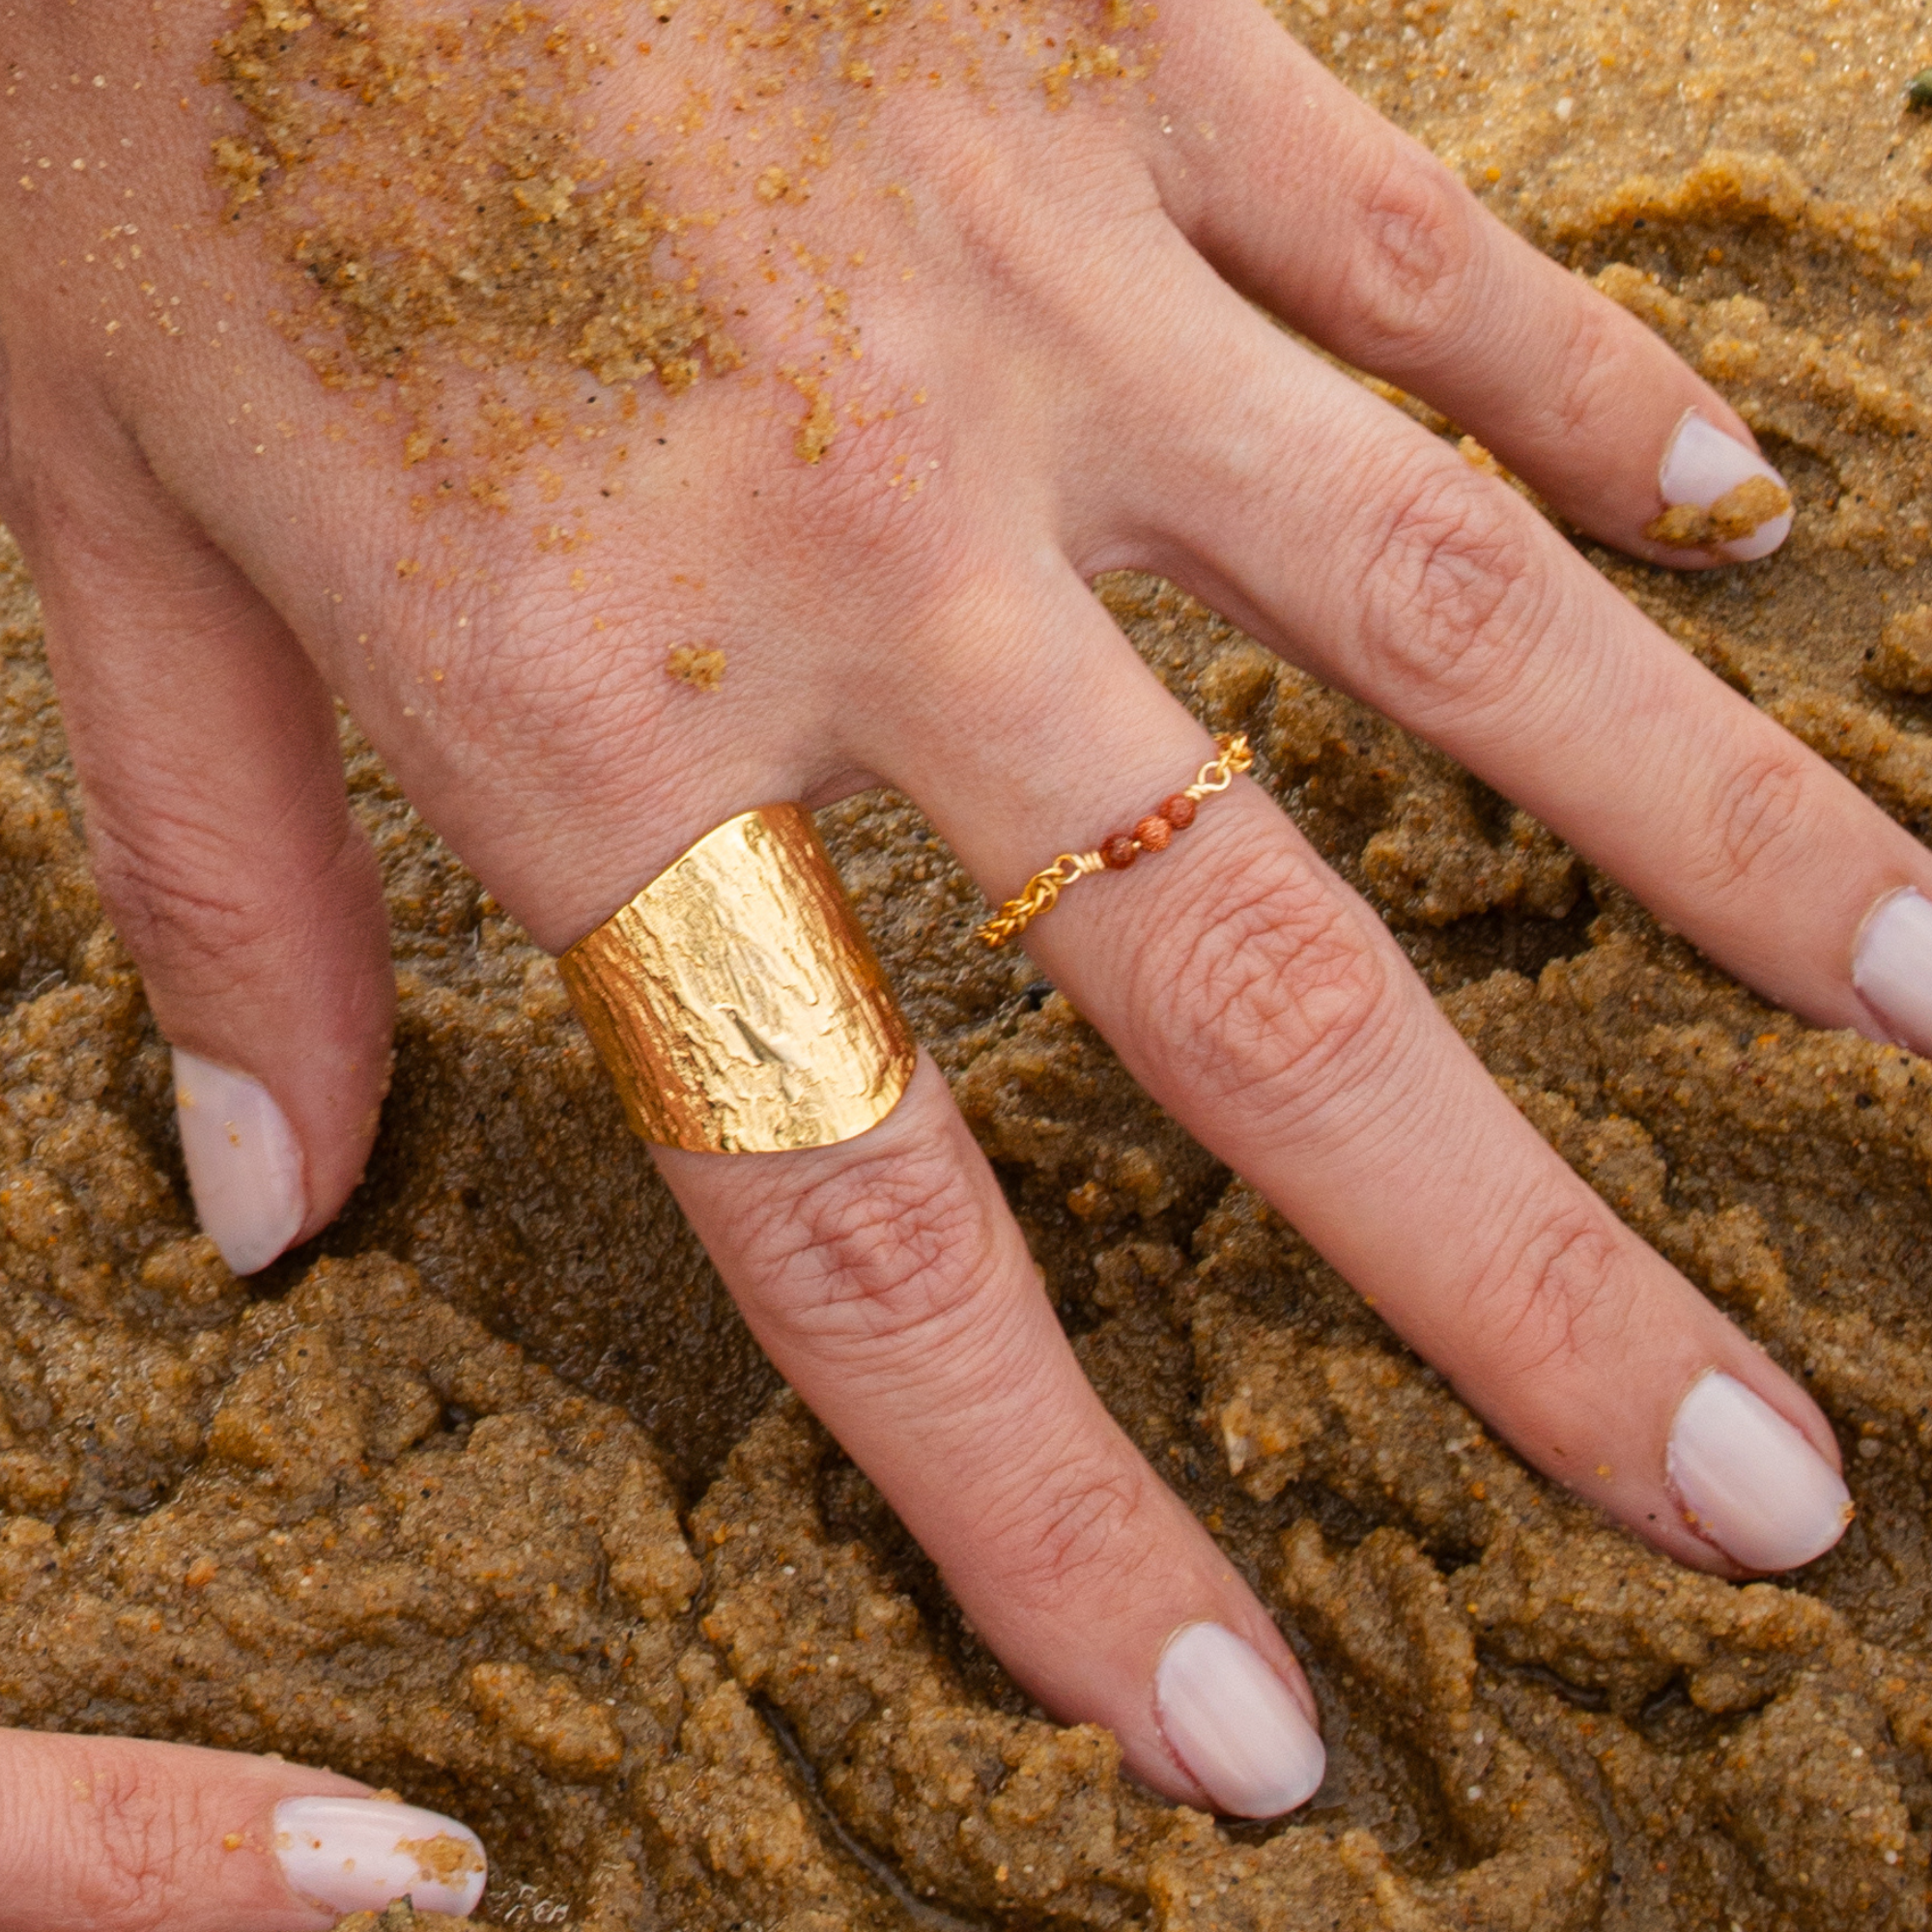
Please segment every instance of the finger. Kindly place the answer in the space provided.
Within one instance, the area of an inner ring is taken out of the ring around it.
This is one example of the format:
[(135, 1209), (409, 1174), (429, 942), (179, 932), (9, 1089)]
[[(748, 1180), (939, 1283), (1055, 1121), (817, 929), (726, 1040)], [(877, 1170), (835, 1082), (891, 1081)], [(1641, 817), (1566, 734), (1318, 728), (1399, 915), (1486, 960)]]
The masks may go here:
[[(1025, 935), (1034, 957), (1169, 1112), (1260, 1190), (1522, 1455), (1687, 1563), (1733, 1572), (1784, 1568), (1816, 1555), (1842, 1533), (1845, 1498), (1830, 1426), (1805, 1395), (1606, 1208), (1512, 1108), (1444, 1019), (1378, 920), (1323, 867), (1285, 816), (1247, 782), (1208, 803), (1163, 853), (1080, 882)], [(1048, 661), (1014, 726), (963, 729), (963, 741), (998, 745), (999, 787), (947, 757), (926, 766), (922, 785), (936, 824), (993, 893), (1011, 894), (1027, 867), (1101, 842), (1179, 791), (1208, 751), (1199, 728), (1152, 680), (1083, 590), (1038, 584), (1030, 598), (1037, 636), (1082, 640), (1080, 677)], [(1018, 608), (981, 614), (994, 635), (1013, 635)]]
[(1564, 515), (1604, 540), (1653, 561), (1676, 565), (1747, 561), (1775, 550), (1791, 527), (1789, 497), (1740, 416), (1650, 330), (1578, 276), (1566, 271), (1493, 218), (1450, 170), (1352, 95), (1261, 10), (1199, 10), (1164, 25), (1163, 86), (1178, 98), (1215, 102), (1210, 138), (1179, 112), (1152, 152), (1168, 204), (1184, 231), (1232, 282), (1340, 356), (1424, 398), (1480, 440)]
[[(871, 1131), (829, 1149), (722, 1156), (655, 1149), (664, 1174), (773, 1363), (820, 1415), (942, 1569), (968, 1617), (1017, 1680), (1058, 1716), (1113, 1729), (1132, 1774), (1169, 1796), (1247, 1815), (1271, 1815), (1302, 1803), (1321, 1780), (1323, 1757), (1306, 1687), (1281, 1634), (1196, 1520), (1146, 1465), (1082, 1377), (998, 1185), (929, 1063), (892, 1114)], [(634, 638), (570, 724), (575, 758), (551, 752), (525, 764), (512, 810), (497, 792), (422, 781), (423, 755), (405, 738), (395, 767), (434, 807), (481, 877), (543, 944), (560, 952), (591, 930), (697, 838), (752, 801), (841, 796), (856, 763), (849, 747), (810, 728), (808, 694), (777, 713), (790, 730), (767, 729), (772, 714), (672, 714), (635, 669), (659, 659)]]
[(1321, 1783), (1324, 1760), (1308, 1688), (1279, 1632), (1202, 1527), (1125, 1439), (1080, 1371), (997, 1184), (930, 1061), (923, 1060), (910, 1089), (879, 1127), (836, 1147), (783, 1154), (710, 1155), (657, 1149), (659, 1164), (774, 1363), (833, 1431), (937, 1564), (969, 1619), (1015, 1679), (1059, 1717), (1111, 1728), (1134, 1776), (1165, 1795), (1246, 1816), (1271, 1816), (1303, 1803)]
[(43, 480), (29, 527), (54, 672), (85, 806), (88, 841), (104, 905), (142, 973), (158, 1027), (173, 1046), (182, 1146), (201, 1222), (236, 1273), (251, 1273), (328, 1222), (361, 1175), (385, 1087), (394, 995), (384, 909), (374, 856), (349, 811), (329, 694), (274, 612), (142, 476), (123, 471), (108, 488), (84, 478)]
[[(1932, 894), (1932, 857), (1853, 784), (1704, 668), (1624, 599), (1516, 495), (1344, 378), (1230, 305), (1211, 357), (1221, 394), (1171, 375), (1162, 452), (1163, 501), (1135, 507), (1173, 531), (1177, 572), (1275, 647), (1436, 745), (1546, 823), (1733, 974), (1813, 1023), (1932, 1044), (1932, 934), (1918, 934), (1905, 898), (1896, 917), (1872, 916), (1892, 895)], [(1256, 438), (1255, 417), (1295, 424), (1294, 440), (1326, 452), (1319, 469)], [(1868, 950), (1887, 969), (1855, 975), (1854, 960), (1869, 921)], [(1331, 487), (1336, 472), (1360, 480), (1346, 497)]]
[(407, 1894), (420, 1911), (462, 1917), (473, 1911), (485, 1889), (488, 1861), (469, 1828), (438, 1813), (371, 1794), (368, 1787), (329, 1773), (208, 1749), (126, 1740), (0, 1731), (0, 1884), (10, 1932), (320, 1932), (347, 1913), (378, 1910)]
[[(657, 1152), (667, 1178), (775, 1365), (815, 1408), (941, 1567), (968, 1616), (1015, 1677), (1057, 1715), (1112, 1728), (1133, 1774), (1154, 1788), (1194, 1804), (1268, 1816), (1301, 1803), (1321, 1781), (1323, 1758), (1305, 1685), (1280, 1634), (1200, 1525), (1147, 1467), (1082, 1377), (997, 1184), (929, 1064), (886, 1122), (837, 1148), (765, 1155)], [(569, 674), (552, 668), (518, 721), (529, 746), (515, 794), (450, 776), (417, 741), (400, 733), (393, 765), (491, 888), (542, 943), (560, 952), (592, 928), (699, 836), (752, 801), (843, 796), (858, 761), (821, 719), (829, 699), (802, 690), (749, 713), (672, 707), (637, 667), (663, 662), (639, 625), (615, 653), (588, 653)], [(871, 707), (840, 696), (835, 708), (848, 722)]]

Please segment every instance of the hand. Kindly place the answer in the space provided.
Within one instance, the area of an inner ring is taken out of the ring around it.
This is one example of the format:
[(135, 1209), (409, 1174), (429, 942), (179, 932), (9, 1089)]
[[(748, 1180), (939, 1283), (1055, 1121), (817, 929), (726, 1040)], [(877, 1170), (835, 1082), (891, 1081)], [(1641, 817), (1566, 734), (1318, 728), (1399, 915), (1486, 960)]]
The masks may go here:
[[(1926, 856), (1905, 832), (1636, 614), (1516, 495), (1265, 322), (1241, 297), (1449, 413), (1582, 529), (1654, 562), (1696, 566), (1757, 555), (1782, 535), (1781, 494), (1737, 415), (1640, 327), (1488, 219), (1447, 173), (1358, 105), (1257, 9), (1189, 0), (1151, 24), (1071, 12), (782, 14), (560, 7), (554, 38), (488, 8), (437, 35), (401, 0), (310, 17), (262, 0), (240, 14), (185, 5), (161, 28), (43, 9), (25, 26), (11, 114), (24, 162), (0, 252), (10, 461), (0, 503), (38, 573), (101, 889), (177, 1053), (184, 1141), (203, 1222), (243, 1272), (325, 1226), (360, 1172), (381, 1097), (392, 991), (375, 867), (345, 812), (329, 694), (342, 696), (425, 815), (543, 946), (568, 947), (704, 831), (752, 805), (892, 783), (912, 794), (996, 903), (1057, 852), (1094, 844), (1180, 787), (1211, 749), (1108, 624), (1086, 581), (1129, 564), (1181, 581), (1274, 648), (1439, 745), (1548, 823), (1732, 971), (1813, 1022), (1932, 1042)], [(1603, 1206), (1514, 1112), (1442, 1020), (1384, 929), (1253, 786), (1236, 785), (1169, 852), (1083, 886), (1025, 936), (1034, 957), (1175, 1118), (1264, 1192), (1523, 1456), (1688, 1564), (1737, 1576), (1807, 1561), (1843, 1527), (1835, 1444), (1814, 1405)], [(929, 1063), (879, 1128), (810, 1154), (659, 1157), (761, 1343), (895, 1507), (1012, 1674), (1058, 1715), (1108, 1724), (1137, 1776), (1176, 1799), (1265, 1816), (1309, 1797), (1322, 1771), (1312, 1699), (1281, 1634), (1079, 1376), (994, 1180)]]
[(248, 1927), (253, 1932), (316, 1932), (348, 1913), (378, 1909), (407, 1893), (421, 1911), (468, 1916), (486, 1886), (483, 1850), (472, 1833), (448, 1818), (369, 1793), (366, 1787), (324, 1771), (183, 1746), (0, 1730), (0, 1794), (5, 1794), (0, 1867), (11, 1932), (143, 1932), (156, 1926)]

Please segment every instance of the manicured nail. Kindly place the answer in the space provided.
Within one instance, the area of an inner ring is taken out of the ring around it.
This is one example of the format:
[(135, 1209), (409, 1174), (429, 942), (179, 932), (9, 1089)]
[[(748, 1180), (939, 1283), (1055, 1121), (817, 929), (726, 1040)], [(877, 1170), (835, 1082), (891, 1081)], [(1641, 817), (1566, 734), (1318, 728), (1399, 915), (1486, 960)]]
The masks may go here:
[(1783, 1572), (1812, 1560), (1836, 1544), (1852, 1519), (1852, 1502), (1847, 1488), (1801, 1432), (1737, 1379), (1714, 1369), (1700, 1378), (1684, 1398), (1673, 1421), (1666, 1453), (1666, 1472), (1690, 1526), (1744, 1568), (1764, 1573)]
[(487, 1860), (480, 1841), (466, 1826), (433, 1811), (384, 1799), (330, 1796), (285, 1800), (274, 1807), (274, 1848), (289, 1887), (306, 1902), (334, 1915), (379, 1910), (408, 1895), (418, 1911), (464, 1917), (481, 1900), (487, 1879)]
[(1154, 1689), (1156, 1718), (1168, 1745), (1220, 1810), (1238, 1817), (1271, 1818), (1302, 1804), (1320, 1786), (1325, 1771), (1325, 1750), (1321, 1739), (1282, 1679), (1246, 1641), (1222, 1626), (1204, 1622), (1185, 1626), (1169, 1640), (1157, 1666)]
[(1778, 472), (1748, 447), (1691, 410), (1679, 421), (1660, 466), (1659, 486), (1666, 510), (1644, 530), (1655, 541), (1679, 548), (1705, 550), (1735, 563), (1755, 560), (1777, 549), (1788, 534), (1793, 522), (1791, 494)]
[(300, 1151), (285, 1116), (260, 1082), (176, 1047), (172, 1055), (180, 1137), (198, 1219), (235, 1275), (247, 1275), (267, 1265), (288, 1247), (307, 1215)]
[(1932, 1052), (1932, 902), (1911, 888), (1892, 893), (1873, 911), (1859, 938), (1853, 967), (1853, 984), (1900, 1039), (1920, 1053)]

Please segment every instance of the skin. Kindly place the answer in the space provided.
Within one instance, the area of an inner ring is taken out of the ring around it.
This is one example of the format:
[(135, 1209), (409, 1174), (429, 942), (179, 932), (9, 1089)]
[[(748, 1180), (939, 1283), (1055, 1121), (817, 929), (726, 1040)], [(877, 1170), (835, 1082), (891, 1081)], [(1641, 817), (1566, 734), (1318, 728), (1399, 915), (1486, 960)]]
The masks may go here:
[[(534, 541), (554, 517), (526, 468), (503, 510), (412, 515), (395, 430), (320, 382), (270, 318), (291, 285), (254, 231), (223, 220), (207, 144), (240, 118), (201, 81), (220, 9), (185, 3), (171, 21), (34, 4), (6, 20), (8, 184), (0, 200), (0, 508), (36, 572), (102, 893), (171, 1042), (266, 1082), (300, 1142), (312, 1235), (354, 1186), (374, 1137), (393, 995), (375, 862), (346, 811), (329, 697), (341, 696), (430, 822), (542, 945), (560, 952), (723, 817), (770, 799), (822, 804), (881, 781), (910, 792), (995, 903), (1056, 851), (1092, 844), (1187, 781), (1212, 745), (1137, 660), (1085, 586), (1122, 566), (1168, 574), (1282, 654), (1434, 741), (1539, 816), (1733, 973), (1814, 1024), (1886, 1032), (1850, 984), (1856, 931), (1886, 892), (1932, 886), (1932, 860), (1848, 783), (1646, 622), (1516, 495), (1272, 327), (1249, 303), (1440, 408), (1585, 531), (1655, 563), (1711, 564), (1647, 542), (1661, 454), (1687, 409), (1749, 443), (1736, 413), (1639, 325), (1520, 242), (1242, 0), (1184, 0), (1163, 13), (1151, 81), (1090, 84), (1056, 112), (1021, 52), (988, 55), (979, 85), (808, 95), (836, 134), (803, 209), (723, 188), (703, 260), (749, 360), (675, 398), (641, 389), (642, 449), (609, 500), (604, 444), (546, 453), (599, 539), (572, 555)], [(1837, 1466), (1833, 1432), (1810, 1400), (1580, 1183), (1512, 1109), (1443, 1020), (1385, 930), (1258, 789), (1238, 782), (1164, 857), (1072, 893), (1024, 944), (1159, 1102), (1266, 1196), (1521, 1455), (1688, 1565), (1739, 1574), (1686, 1524), (1665, 1482), (1664, 1440), (1683, 1392), (1713, 1366), (1752, 1387)], [(892, 1117), (865, 1137), (810, 1154), (658, 1157), (759, 1340), (937, 1560), (969, 1617), (1019, 1682), (1062, 1719), (1109, 1724), (1138, 1777), (1176, 1800), (1207, 1802), (1160, 1736), (1150, 1687), (1167, 1637), (1204, 1618), (1239, 1632), (1315, 1709), (1282, 1634), (1099, 1406), (1061, 1335), (997, 1185), (929, 1063)], [(141, 1831), (87, 1835), (58, 1779), (21, 1781), (51, 1740), (0, 1738), (14, 1842), (65, 1848), (8, 1878), (31, 1926), (308, 1926), (315, 1914), (266, 1895), (263, 1860), (206, 1861), (205, 1754), (60, 1740), (88, 1764), (140, 1767)], [(776, 242), (846, 263), (864, 357), (825, 363), (839, 430), (819, 465), (793, 449), (804, 400), (779, 368), (829, 354), (762, 253)], [(687, 13), (611, 76), (600, 117), (647, 153), (692, 84), (728, 93), (727, 57)], [(101, 325), (128, 280), (75, 257), (129, 217), (159, 242), (182, 333)], [(722, 645), (729, 670), (712, 695), (666, 675), (666, 652), (696, 639)], [(139, 1899), (81, 1910), (99, 1869), (147, 1860)], [(472, 379), (444, 359), (443, 408), (460, 419)]]

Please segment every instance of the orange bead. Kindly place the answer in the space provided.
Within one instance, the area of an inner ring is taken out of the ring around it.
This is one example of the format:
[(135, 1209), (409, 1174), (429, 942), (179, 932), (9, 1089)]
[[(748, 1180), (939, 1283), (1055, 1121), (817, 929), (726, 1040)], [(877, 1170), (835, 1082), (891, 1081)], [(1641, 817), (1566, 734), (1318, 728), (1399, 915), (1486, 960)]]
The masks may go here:
[(1122, 833), (1111, 837), (1104, 840), (1099, 848), (1105, 866), (1111, 869), (1125, 869), (1134, 863), (1138, 850), (1133, 835)]
[(1150, 852), (1158, 852), (1167, 848), (1173, 837), (1174, 827), (1164, 816), (1150, 815), (1139, 822), (1134, 829), (1134, 838), (1144, 849)]
[(1182, 793), (1170, 798), (1160, 807), (1159, 815), (1176, 830), (1186, 829), (1194, 820), (1197, 809), (1197, 802)]

